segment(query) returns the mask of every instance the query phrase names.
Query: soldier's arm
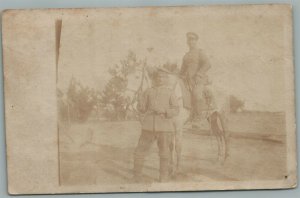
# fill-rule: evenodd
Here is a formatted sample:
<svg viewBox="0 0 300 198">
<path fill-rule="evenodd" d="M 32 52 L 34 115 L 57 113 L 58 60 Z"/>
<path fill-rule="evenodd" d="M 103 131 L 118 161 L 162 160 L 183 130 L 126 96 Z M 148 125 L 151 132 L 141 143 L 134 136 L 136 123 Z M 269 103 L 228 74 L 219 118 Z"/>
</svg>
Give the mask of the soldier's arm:
<svg viewBox="0 0 300 198">
<path fill-rule="evenodd" d="M 179 113 L 179 106 L 177 97 L 176 97 L 175 93 L 172 93 L 170 97 L 170 106 L 167 110 L 166 108 L 166 114 L 168 118 L 171 118 L 178 115 Z"/>
</svg>

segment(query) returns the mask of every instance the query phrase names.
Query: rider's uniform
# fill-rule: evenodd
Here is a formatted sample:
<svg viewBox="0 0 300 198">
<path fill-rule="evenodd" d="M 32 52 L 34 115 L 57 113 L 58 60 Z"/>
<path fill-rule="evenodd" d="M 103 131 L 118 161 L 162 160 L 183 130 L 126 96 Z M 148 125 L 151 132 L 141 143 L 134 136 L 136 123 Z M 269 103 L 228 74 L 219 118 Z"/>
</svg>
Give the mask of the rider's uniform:
<svg viewBox="0 0 300 198">
<path fill-rule="evenodd" d="M 184 55 L 181 69 L 180 73 L 184 80 L 185 80 L 185 84 L 188 89 L 192 95 L 192 104 L 191 102 L 192 107 L 195 111 L 193 113 L 198 115 L 206 111 L 210 110 L 215 108 L 215 103 L 212 92 L 207 85 L 211 84 L 210 83 L 209 79 L 206 73 L 211 67 L 206 56 L 204 54 L 201 49 L 192 49 Z M 191 108 L 186 102 L 185 107 Z"/>
</svg>

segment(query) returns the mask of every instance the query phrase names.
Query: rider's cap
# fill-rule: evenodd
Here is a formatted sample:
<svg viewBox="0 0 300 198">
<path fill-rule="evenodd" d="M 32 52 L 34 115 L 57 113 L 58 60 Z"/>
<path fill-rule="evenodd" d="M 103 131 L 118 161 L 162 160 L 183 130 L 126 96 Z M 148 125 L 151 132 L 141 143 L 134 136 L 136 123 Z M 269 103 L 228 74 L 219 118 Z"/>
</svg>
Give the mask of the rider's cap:
<svg viewBox="0 0 300 198">
<path fill-rule="evenodd" d="M 198 40 L 199 36 L 195 33 L 193 32 L 188 32 L 186 35 L 188 40 L 189 39 L 193 39 Z"/>
</svg>

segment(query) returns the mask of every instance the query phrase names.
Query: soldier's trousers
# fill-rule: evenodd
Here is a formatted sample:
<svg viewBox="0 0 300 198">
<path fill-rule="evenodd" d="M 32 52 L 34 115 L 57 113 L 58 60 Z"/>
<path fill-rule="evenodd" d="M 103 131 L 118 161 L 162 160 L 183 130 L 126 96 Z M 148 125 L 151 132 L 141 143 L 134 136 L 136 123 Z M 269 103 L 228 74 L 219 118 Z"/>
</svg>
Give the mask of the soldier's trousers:
<svg viewBox="0 0 300 198">
<path fill-rule="evenodd" d="M 171 158 L 171 152 L 173 136 L 173 132 L 157 132 L 142 130 L 141 136 L 140 136 L 138 144 L 135 150 L 134 159 L 134 173 L 136 177 L 140 177 L 143 167 L 146 154 L 147 155 L 150 148 L 153 143 L 157 140 L 157 144 L 159 149 L 160 165 L 160 176 L 159 180 L 162 182 L 167 180 L 169 175 L 170 162 Z"/>
</svg>

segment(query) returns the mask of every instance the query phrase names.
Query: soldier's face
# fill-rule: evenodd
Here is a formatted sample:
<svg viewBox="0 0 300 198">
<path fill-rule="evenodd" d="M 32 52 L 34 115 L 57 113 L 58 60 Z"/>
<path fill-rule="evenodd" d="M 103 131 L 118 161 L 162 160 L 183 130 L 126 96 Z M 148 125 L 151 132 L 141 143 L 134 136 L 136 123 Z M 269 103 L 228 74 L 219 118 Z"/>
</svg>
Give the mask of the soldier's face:
<svg viewBox="0 0 300 198">
<path fill-rule="evenodd" d="M 197 43 L 197 39 L 188 38 L 187 41 L 187 45 L 191 48 L 192 48 L 196 47 Z"/>
</svg>

